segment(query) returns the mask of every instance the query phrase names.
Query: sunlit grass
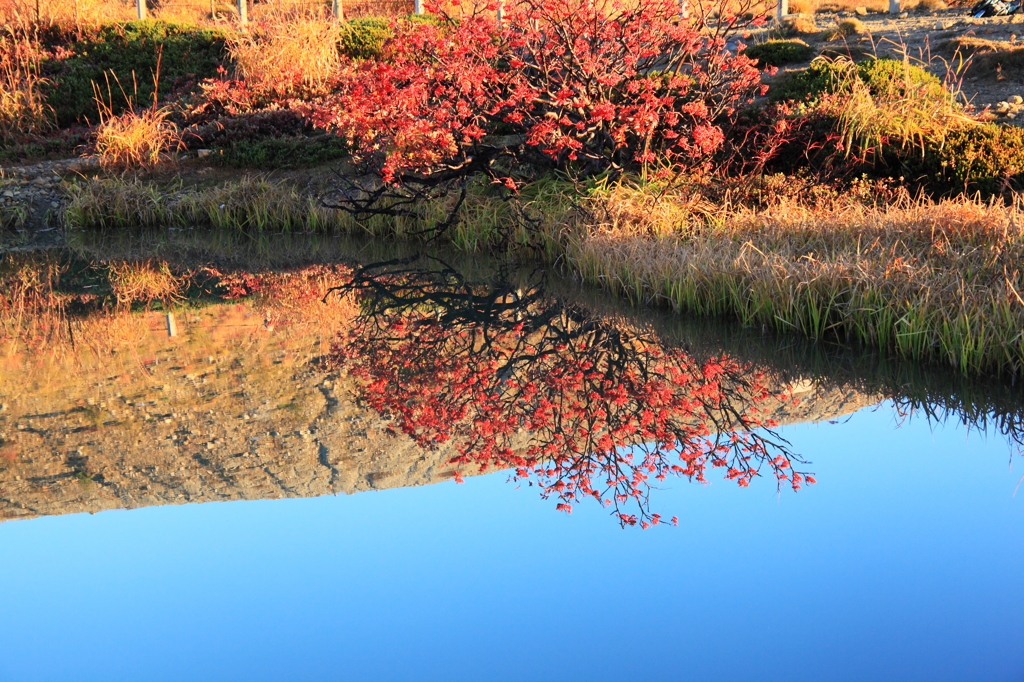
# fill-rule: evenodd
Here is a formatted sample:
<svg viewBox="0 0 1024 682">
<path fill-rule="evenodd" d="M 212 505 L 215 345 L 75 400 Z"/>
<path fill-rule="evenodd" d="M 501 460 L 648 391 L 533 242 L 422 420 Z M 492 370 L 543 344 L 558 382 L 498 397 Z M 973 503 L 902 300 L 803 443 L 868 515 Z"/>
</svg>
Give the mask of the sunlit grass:
<svg viewBox="0 0 1024 682">
<path fill-rule="evenodd" d="M 736 317 L 749 325 L 799 333 L 814 338 L 838 338 L 893 351 L 909 359 L 939 362 L 967 374 L 1020 373 L 1024 366 L 1024 302 L 1024 279 L 1018 265 L 1024 253 L 1021 208 L 966 200 L 905 201 L 885 207 L 853 203 L 822 212 L 786 200 L 765 210 L 734 208 L 709 227 L 707 221 L 678 223 L 671 196 L 661 200 L 670 208 L 645 212 L 643 219 L 617 220 L 625 211 L 618 203 L 635 204 L 631 191 L 618 190 L 593 199 L 605 221 L 573 236 L 567 248 L 570 264 L 587 280 L 617 291 L 638 302 L 666 304 L 679 311 Z"/>
</svg>

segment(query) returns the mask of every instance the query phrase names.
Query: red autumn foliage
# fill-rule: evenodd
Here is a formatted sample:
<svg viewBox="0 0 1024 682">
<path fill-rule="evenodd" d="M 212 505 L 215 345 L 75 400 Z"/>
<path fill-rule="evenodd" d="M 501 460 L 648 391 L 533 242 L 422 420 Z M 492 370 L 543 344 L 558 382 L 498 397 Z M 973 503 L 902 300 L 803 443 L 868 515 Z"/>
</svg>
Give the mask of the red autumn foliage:
<svg viewBox="0 0 1024 682">
<path fill-rule="evenodd" d="M 773 425 L 757 406 L 771 395 L 760 376 L 726 357 L 699 361 L 679 349 L 669 349 L 624 327 L 591 318 L 575 308 L 537 307 L 535 297 L 520 305 L 507 305 L 509 298 L 467 288 L 457 304 L 474 310 L 451 310 L 452 295 L 434 295 L 429 286 L 404 289 L 403 282 L 377 278 L 356 287 L 368 311 L 333 348 L 329 362 L 361 380 L 360 396 L 423 447 L 433 448 L 451 440 L 460 454 L 452 461 L 468 469 L 514 469 L 513 478 L 538 483 L 545 498 L 555 497 L 558 509 L 571 513 L 573 504 L 590 497 L 612 508 L 622 525 L 657 525 L 664 517 L 649 510 L 648 499 L 652 485 L 673 475 L 705 483 L 710 469 L 720 468 L 725 478 L 746 487 L 765 468 L 778 482 L 799 490 L 807 475 L 793 468 L 798 460 L 770 430 Z M 366 304 L 384 291 L 390 297 L 385 305 Z"/>
<path fill-rule="evenodd" d="M 722 144 L 724 138 L 718 122 L 761 90 L 759 69 L 742 53 L 734 35 L 743 23 L 732 15 L 681 20 L 676 0 L 658 0 L 593 2 L 589 0 L 516 0 L 505 3 L 502 22 L 495 18 L 496 5 L 455 17 L 448 6 L 436 6 L 437 24 L 402 22 L 394 24 L 395 37 L 386 43 L 382 57 L 351 66 L 337 80 L 334 93 L 305 109 L 314 124 L 343 135 L 350 141 L 355 157 L 389 183 L 447 177 L 460 172 L 484 172 L 513 186 L 513 163 L 495 171 L 493 161 L 518 149 L 516 161 L 589 173 L 653 165 L 665 174 L 705 162 Z M 490 143 L 484 138 L 495 130 L 505 135 L 505 144 Z"/>
</svg>

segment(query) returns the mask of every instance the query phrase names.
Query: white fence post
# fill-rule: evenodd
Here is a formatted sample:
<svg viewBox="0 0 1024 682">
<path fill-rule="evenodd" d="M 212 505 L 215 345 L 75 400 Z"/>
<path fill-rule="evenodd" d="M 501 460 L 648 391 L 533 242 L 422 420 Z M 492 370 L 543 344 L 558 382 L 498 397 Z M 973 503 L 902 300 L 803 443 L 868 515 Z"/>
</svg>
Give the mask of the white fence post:
<svg viewBox="0 0 1024 682">
<path fill-rule="evenodd" d="M 137 10 L 137 17 L 139 20 L 143 20 L 147 18 L 147 9 L 146 0 L 136 0 Z"/>
<path fill-rule="evenodd" d="M 784 17 L 786 17 L 789 13 L 788 0 L 778 0 L 777 13 L 777 20 L 781 23 Z"/>
<path fill-rule="evenodd" d="M 248 0 L 238 0 L 238 5 L 239 19 L 241 27 L 243 28 L 247 27 L 248 23 Z"/>
</svg>

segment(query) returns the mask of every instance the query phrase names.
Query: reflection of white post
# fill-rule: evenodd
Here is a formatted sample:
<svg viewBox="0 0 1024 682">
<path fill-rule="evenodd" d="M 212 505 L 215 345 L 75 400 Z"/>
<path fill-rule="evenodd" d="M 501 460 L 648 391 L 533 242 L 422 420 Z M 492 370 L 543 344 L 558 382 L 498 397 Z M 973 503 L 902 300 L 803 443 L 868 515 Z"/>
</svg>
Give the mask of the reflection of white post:
<svg viewBox="0 0 1024 682">
<path fill-rule="evenodd" d="M 888 12 L 891 14 L 899 14 L 901 11 L 901 0 L 889 0 L 889 8 Z"/>
<path fill-rule="evenodd" d="M 780 23 L 789 13 L 788 4 L 788 0 L 778 0 L 777 11 L 777 19 Z"/>
<path fill-rule="evenodd" d="M 422 0 L 414 0 L 414 13 L 418 15 L 424 14 L 423 13 Z"/>
</svg>

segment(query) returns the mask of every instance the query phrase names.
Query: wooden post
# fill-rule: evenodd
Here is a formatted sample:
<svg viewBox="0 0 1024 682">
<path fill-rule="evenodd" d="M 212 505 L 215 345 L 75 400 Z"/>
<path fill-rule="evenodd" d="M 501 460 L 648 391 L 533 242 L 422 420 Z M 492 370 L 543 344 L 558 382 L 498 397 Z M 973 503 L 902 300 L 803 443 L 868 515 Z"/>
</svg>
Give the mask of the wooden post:
<svg viewBox="0 0 1024 682">
<path fill-rule="evenodd" d="M 216 20 L 217 18 L 216 4 L 216 0 L 210 0 L 210 16 L 211 20 Z"/>
<path fill-rule="evenodd" d="M 777 20 L 781 23 L 784 18 L 789 14 L 788 4 L 788 0 L 778 0 L 777 11 Z"/>
<path fill-rule="evenodd" d="M 177 336 L 177 329 L 175 317 L 173 313 L 166 313 L 166 321 L 168 336 L 173 337 Z"/>
<path fill-rule="evenodd" d="M 891 14 L 899 14 L 901 11 L 901 0 L 889 0 L 889 8 L 888 12 Z"/>
<path fill-rule="evenodd" d="M 422 0 L 414 0 L 414 13 L 418 15 L 423 14 Z"/>
<path fill-rule="evenodd" d="M 497 20 L 500 24 L 503 20 L 504 8 L 504 4 L 502 0 L 498 0 L 498 3 L 496 15 Z"/>
<path fill-rule="evenodd" d="M 140 20 L 145 20 L 147 17 L 147 9 L 146 0 L 136 0 L 137 8 L 137 18 Z"/>
<path fill-rule="evenodd" d="M 689 18 L 690 14 L 690 9 L 688 0 L 680 0 L 680 20 L 685 20 Z"/>
<path fill-rule="evenodd" d="M 332 13 L 335 20 L 336 21 L 340 22 L 344 21 L 344 17 L 343 0 L 332 0 Z"/>
<path fill-rule="evenodd" d="M 248 26 L 248 0 L 238 0 L 238 5 L 239 18 L 240 26 L 244 29 Z"/>
</svg>

